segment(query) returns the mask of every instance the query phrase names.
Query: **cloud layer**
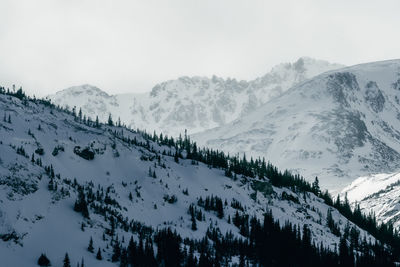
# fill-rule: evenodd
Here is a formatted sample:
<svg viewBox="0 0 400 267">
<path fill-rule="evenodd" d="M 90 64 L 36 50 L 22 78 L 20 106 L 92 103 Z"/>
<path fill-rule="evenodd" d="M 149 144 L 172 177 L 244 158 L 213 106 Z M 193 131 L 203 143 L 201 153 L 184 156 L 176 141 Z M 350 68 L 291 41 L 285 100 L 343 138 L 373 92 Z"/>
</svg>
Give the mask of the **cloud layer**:
<svg viewBox="0 0 400 267">
<path fill-rule="evenodd" d="M 45 95 L 72 85 L 91 83 L 111 93 L 122 92 L 141 92 L 150 90 L 155 83 L 185 75 L 216 75 L 241 79 L 252 79 L 265 73 L 274 65 L 281 62 L 292 61 L 304 55 L 349 65 L 363 62 L 395 58 L 399 58 L 400 37 L 398 33 L 400 1 L 335 1 L 321 0 L 285 1 L 185 0 L 157 1 L 153 0 L 139 1 L 83 0 L 1 0 L 0 5 L 0 84 L 10 86 L 14 83 L 22 86 L 29 92 L 39 95 Z"/>
</svg>

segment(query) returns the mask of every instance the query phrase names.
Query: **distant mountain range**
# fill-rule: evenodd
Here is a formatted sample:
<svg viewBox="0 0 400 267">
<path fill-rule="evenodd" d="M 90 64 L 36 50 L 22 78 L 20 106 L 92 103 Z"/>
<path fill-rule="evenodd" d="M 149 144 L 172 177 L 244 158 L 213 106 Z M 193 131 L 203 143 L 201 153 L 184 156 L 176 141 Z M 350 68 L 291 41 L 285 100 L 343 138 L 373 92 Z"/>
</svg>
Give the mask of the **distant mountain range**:
<svg viewBox="0 0 400 267">
<path fill-rule="evenodd" d="M 99 89 L 89 85 L 68 88 L 49 97 L 53 102 L 62 106 L 81 108 L 85 114 L 94 118 L 97 114 L 101 121 L 106 121 L 110 112 L 116 121 L 119 116 L 122 122 L 133 128 L 138 128 L 175 136 L 187 130 L 190 135 L 199 145 L 216 148 L 233 154 L 244 153 L 249 157 L 263 157 L 280 167 L 300 174 L 311 180 L 318 175 L 322 185 L 332 190 L 340 190 L 358 177 L 372 174 L 397 172 L 400 168 L 400 107 L 399 103 L 400 91 L 400 66 L 398 60 L 370 63 L 348 67 L 304 57 L 293 63 L 280 64 L 265 75 L 252 81 L 237 81 L 233 79 L 190 77 L 184 77 L 156 85 L 149 93 L 139 94 L 109 95 Z"/>
<path fill-rule="evenodd" d="M 48 96 L 57 105 L 81 108 L 84 113 L 94 119 L 97 114 L 101 121 L 106 121 L 110 112 L 115 120 L 119 117 L 127 126 L 159 132 L 172 136 L 177 136 L 187 130 L 189 134 L 196 133 L 226 124 L 247 114 L 261 106 L 273 98 L 280 95 L 292 86 L 324 72 L 342 67 L 342 65 L 329 63 L 325 61 L 303 57 L 292 63 L 286 63 L 275 66 L 271 71 L 263 76 L 251 81 L 238 81 L 234 79 L 225 79 L 214 76 L 210 78 L 204 77 L 182 77 L 176 80 L 167 81 L 156 85 L 150 92 L 142 94 L 126 94 L 110 95 L 96 87 L 89 85 L 74 86 Z"/>
</svg>

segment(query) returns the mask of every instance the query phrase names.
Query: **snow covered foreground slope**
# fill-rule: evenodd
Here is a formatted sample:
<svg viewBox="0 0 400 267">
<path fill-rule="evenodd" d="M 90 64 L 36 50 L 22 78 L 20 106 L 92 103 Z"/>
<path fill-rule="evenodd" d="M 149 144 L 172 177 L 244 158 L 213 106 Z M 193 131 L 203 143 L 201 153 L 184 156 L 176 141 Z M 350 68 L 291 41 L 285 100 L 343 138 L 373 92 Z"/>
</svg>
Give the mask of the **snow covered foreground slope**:
<svg viewBox="0 0 400 267">
<path fill-rule="evenodd" d="M 324 61 L 303 57 L 293 63 L 286 63 L 275 66 L 268 74 L 251 81 L 238 81 L 234 79 L 224 79 L 214 76 L 210 79 L 206 77 L 182 77 L 176 80 L 167 81 L 156 85 L 150 92 L 142 94 L 126 94 L 110 95 L 93 86 L 87 85 L 77 86 L 66 89 L 49 96 L 53 103 L 63 106 L 82 108 L 84 113 L 94 119 L 97 114 L 101 121 L 107 121 L 110 112 L 116 120 L 119 116 L 122 122 L 133 128 L 147 129 L 150 133 L 154 131 L 176 137 L 187 129 L 190 134 L 199 132 L 228 123 L 255 109 L 274 97 L 279 95 L 294 85 L 323 72 L 343 67 L 342 65 L 334 64 Z"/>
<path fill-rule="evenodd" d="M 184 237 L 202 238 L 210 224 L 220 227 L 222 234 L 230 230 L 239 237 L 239 230 L 229 221 L 237 210 L 230 205 L 224 205 L 224 215 L 221 219 L 212 211 L 203 211 L 206 220 L 197 222 L 198 231 L 191 231 L 191 220 L 188 210 L 190 204 L 196 204 L 200 197 L 217 196 L 230 203 L 237 199 L 247 214 L 261 217 L 269 208 L 275 217 L 283 224 L 287 221 L 300 225 L 308 224 L 313 240 L 317 245 L 321 242 L 332 249 L 338 245 L 339 237 L 332 234 L 326 225 L 328 206 L 312 193 L 296 193 L 286 188 L 277 188 L 270 185 L 268 180 L 240 177 L 236 180 L 226 177 L 222 170 L 210 168 L 202 163 L 194 164 L 189 160 L 180 159 L 177 164 L 171 156 L 162 155 L 162 151 L 172 149 L 145 139 L 139 134 L 120 127 L 103 126 L 99 128 L 89 127 L 76 121 L 73 116 L 43 105 L 0 94 L 0 113 L 4 118 L 0 122 L 0 256 L 3 266 L 34 266 L 40 253 L 46 253 L 54 266 L 60 266 L 64 255 L 67 251 L 73 264 L 84 258 L 86 266 L 117 266 L 106 260 L 111 258 L 110 236 L 106 235 L 103 241 L 103 234 L 111 225 L 90 206 L 90 220 L 73 210 L 77 194 L 75 183 L 99 190 L 110 197 L 107 206 L 129 220 L 133 220 L 155 228 L 171 227 Z M 99 261 L 87 249 L 89 238 L 93 238 L 95 249 L 102 248 L 105 260 Z M 332 208 L 332 216 L 343 232 L 345 224 L 354 225 Z M 117 227 L 116 234 L 127 242 L 133 233 Z M 129 144 L 121 140 L 122 136 L 142 142 L 147 145 L 141 146 Z M 361 237 L 373 238 L 360 228 Z M 155 152 L 149 151 L 147 147 L 153 147 Z M 48 189 L 51 180 L 53 190 Z M 53 166 L 45 172 L 44 167 Z"/>
<path fill-rule="evenodd" d="M 330 189 L 340 190 L 358 177 L 374 173 L 393 172 L 400 169 L 400 60 L 392 60 L 358 65 L 328 72 L 301 83 L 263 105 L 261 108 L 226 125 L 192 136 L 199 144 L 220 149 L 232 153 L 245 153 L 249 157 L 265 157 L 280 168 L 286 168 L 299 173 L 311 180 L 316 176 L 320 177 L 321 184 Z"/>
</svg>

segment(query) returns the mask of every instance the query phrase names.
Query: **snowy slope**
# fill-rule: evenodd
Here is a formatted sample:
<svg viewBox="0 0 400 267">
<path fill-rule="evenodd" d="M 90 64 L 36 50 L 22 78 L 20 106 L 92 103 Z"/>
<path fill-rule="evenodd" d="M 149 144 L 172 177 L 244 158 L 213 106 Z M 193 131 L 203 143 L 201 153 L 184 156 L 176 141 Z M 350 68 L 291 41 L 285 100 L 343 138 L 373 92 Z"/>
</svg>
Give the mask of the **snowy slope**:
<svg viewBox="0 0 400 267">
<path fill-rule="evenodd" d="M 265 75 L 252 81 L 238 81 L 234 79 L 224 79 L 214 76 L 210 79 L 206 77 L 182 77 L 176 80 L 167 81 L 156 85 L 149 93 L 139 94 L 110 95 L 93 86 L 87 85 L 77 86 L 66 89 L 49 96 L 53 103 L 63 106 L 82 108 L 85 114 L 94 118 L 98 115 L 101 121 L 106 121 L 110 112 L 114 118 L 120 117 L 123 122 L 134 129 L 138 128 L 145 129 L 151 132 L 155 131 L 170 135 L 177 136 L 186 129 L 191 133 L 195 133 L 226 124 L 257 108 L 272 98 L 279 95 L 294 85 L 323 72 L 342 67 L 341 65 L 304 57 L 293 63 L 286 63 L 278 65 Z"/>
<path fill-rule="evenodd" d="M 393 223 L 394 227 L 399 228 L 400 226 L 400 205 L 399 201 L 400 191 L 400 173 L 393 173 L 391 174 L 379 174 L 362 177 L 357 179 L 344 189 L 341 193 L 342 199 L 346 194 L 352 205 L 359 204 L 364 213 L 374 212 L 379 222 L 389 222 Z"/>
<path fill-rule="evenodd" d="M 279 219 L 283 225 L 286 221 L 301 225 L 307 224 L 311 228 L 313 241 L 318 244 L 321 242 L 332 249 L 338 245 L 339 238 L 331 233 L 325 224 L 328 207 L 322 200 L 309 193 L 305 194 L 292 192 L 288 189 L 272 187 L 267 180 L 258 182 L 273 191 L 255 191 L 254 184 L 256 180 L 243 177 L 235 181 L 225 176 L 223 170 L 213 169 L 201 163 L 192 166 L 191 160 L 181 160 L 177 164 L 172 157 L 162 155 L 161 151 L 170 149 L 151 142 L 147 143 L 161 154 L 159 163 L 155 158 L 155 154 L 144 147 L 128 144 L 121 140 L 122 135 L 146 143 L 141 135 L 125 128 L 103 126 L 94 128 L 75 121 L 71 115 L 33 102 L 23 102 L 13 97 L 0 95 L 0 112 L 6 119 L 0 121 L 0 237 L 0 257 L 4 266 L 34 266 L 40 253 L 46 253 L 54 266 L 60 265 L 65 252 L 69 253 L 73 266 L 84 257 L 86 266 L 116 266 L 116 263 L 96 260 L 94 255 L 86 250 L 89 239 L 93 237 L 95 249 L 99 247 L 103 248 L 103 257 L 110 259 L 109 236 L 105 241 L 101 238 L 109 224 L 90 207 L 90 220 L 84 219 L 81 214 L 73 211 L 73 206 L 77 196 L 77 190 L 72 185 L 75 178 L 78 184 L 89 186 L 94 189 L 104 188 L 119 204 L 118 212 L 129 220 L 134 220 L 156 228 L 173 227 L 184 237 L 195 238 L 202 238 L 209 224 L 217 225 L 223 233 L 229 230 L 239 236 L 239 230 L 227 221 L 228 216 L 232 217 L 236 210 L 229 206 L 224 206 L 224 217 L 220 220 L 213 211 L 204 212 L 206 221 L 198 221 L 198 231 L 192 231 L 188 208 L 191 203 L 196 204 L 199 197 L 218 196 L 230 203 L 235 199 L 241 203 L 247 213 L 261 218 L 267 209 L 271 209 L 275 218 Z M 49 192 L 48 187 L 50 179 L 43 168 L 31 161 L 32 153 L 36 161 L 41 158 L 43 166 L 53 166 L 55 175 L 54 181 L 57 186 L 57 190 Z M 75 146 L 86 147 L 95 152 L 93 160 L 87 160 L 74 153 Z M 354 225 L 333 209 L 334 219 L 343 231 L 346 224 Z M 129 240 L 131 234 L 121 229 L 117 229 L 119 239 Z M 177 200 L 174 204 L 164 200 L 164 196 L 177 196 Z M 290 201 L 282 198 L 283 190 L 298 201 Z M 361 229 L 361 237 L 373 238 Z M 156 178 L 149 176 L 149 168 L 156 173 Z M 86 225 L 84 231 L 80 230 L 83 221 Z M 133 199 L 129 200 L 129 193 L 133 193 Z M 53 153 L 57 147 L 59 153 Z"/>
<path fill-rule="evenodd" d="M 280 96 L 271 100 L 255 111 L 224 126 L 191 136 L 201 144 L 233 153 L 246 153 L 248 157 L 265 157 L 278 167 L 290 169 L 303 175 L 311 181 L 317 175 L 322 184 L 330 189 L 341 189 L 358 177 L 374 173 L 392 172 L 400 169 L 400 60 L 392 60 L 358 65 L 328 72 L 294 86 Z"/>
</svg>

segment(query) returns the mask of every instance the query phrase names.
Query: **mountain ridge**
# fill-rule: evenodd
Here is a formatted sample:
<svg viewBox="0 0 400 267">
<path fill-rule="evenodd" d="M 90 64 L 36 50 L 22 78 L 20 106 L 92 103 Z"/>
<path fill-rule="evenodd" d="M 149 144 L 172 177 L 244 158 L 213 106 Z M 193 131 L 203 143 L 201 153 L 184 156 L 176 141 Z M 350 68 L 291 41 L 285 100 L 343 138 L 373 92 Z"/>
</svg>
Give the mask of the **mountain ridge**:
<svg viewBox="0 0 400 267">
<path fill-rule="evenodd" d="M 114 118 L 120 117 L 122 122 L 133 128 L 144 128 L 150 131 L 162 132 L 175 137 L 187 130 L 191 134 L 226 124 L 260 106 L 271 98 L 275 97 L 297 83 L 329 70 L 342 67 L 338 64 L 332 64 L 326 61 L 312 59 L 307 57 L 303 57 L 292 63 L 282 63 L 276 66 L 268 73 L 253 80 L 247 81 L 228 78 L 224 79 L 214 75 L 210 78 L 199 76 L 188 77 L 184 76 L 174 80 L 169 80 L 155 85 L 150 92 L 138 94 L 128 94 L 97 96 L 83 94 L 87 88 L 82 88 L 82 93 L 79 97 L 69 92 L 76 90 L 80 86 L 68 88 L 47 97 L 57 105 L 81 108 L 89 116 L 93 117 L 97 115 L 101 121 L 106 121 L 110 112 Z"/>
<path fill-rule="evenodd" d="M 298 84 L 251 113 L 228 124 L 191 136 L 201 145 L 209 146 L 233 153 L 245 153 L 254 157 L 266 157 L 281 168 L 287 168 L 297 173 L 301 173 L 311 180 L 316 176 L 320 177 L 321 183 L 332 189 L 340 189 L 358 177 L 370 173 L 390 172 L 399 168 L 396 159 L 400 159 L 398 142 L 400 135 L 398 90 L 395 86 L 400 78 L 399 69 L 400 60 L 391 60 L 357 65 L 327 72 Z"/>
<path fill-rule="evenodd" d="M 43 252 L 58 265 L 67 251 L 73 262 L 84 260 L 88 266 L 114 266 L 125 258 L 117 251 L 125 246 L 130 237 L 146 243 L 147 251 L 155 252 L 150 242 L 154 242 L 158 252 L 166 248 L 160 247 L 163 239 L 169 246 L 174 239 L 174 231 L 194 242 L 205 236 L 215 242 L 225 234 L 228 243 L 233 237 L 248 238 L 247 228 L 254 234 L 258 224 L 252 219 L 249 224 L 250 214 L 256 218 L 268 218 L 271 213 L 277 220 L 273 227 L 283 227 L 287 234 L 293 223 L 298 236 L 302 235 L 302 244 L 321 244 L 328 249 L 327 253 L 336 264 L 340 260 L 328 251 L 335 253 L 340 245 L 345 253 L 359 253 L 359 245 L 349 252 L 346 239 L 340 239 L 341 233 L 352 230 L 352 240 L 364 245 L 368 239 L 372 246 L 375 242 L 374 237 L 350 221 L 332 205 L 328 205 L 326 195 L 317 198 L 319 184 L 314 184 L 312 188 L 299 178 L 281 173 L 272 167 L 271 171 L 276 173 L 278 177 L 248 177 L 245 173 L 255 176 L 245 167 L 254 166 L 243 159 L 234 174 L 225 171 L 214 161 L 222 155 L 213 153 L 211 160 L 205 157 L 209 151 L 202 151 L 202 161 L 191 159 L 185 150 L 187 139 L 174 141 L 121 127 L 88 121 L 75 113 L 57 108 L 47 101 L 27 99 L 21 91 L 12 96 L 3 94 L 0 89 L 0 111 L 5 115 L 0 124 L 0 234 L 0 254 L 3 262 L 9 266 L 31 266 Z M 178 241 L 177 252 L 187 256 L 183 251 L 193 248 L 200 262 L 205 252 L 189 243 Z M 234 254 L 223 254 L 228 264 L 233 265 L 239 262 L 239 251 Z M 199 152 L 192 143 L 191 158 Z M 212 259 L 219 261 L 218 254 L 210 251 Z M 278 184 L 293 183 L 283 187 L 272 183 L 274 178 Z M 99 252 L 100 256 L 93 255 L 96 248 Z M 212 244 L 203 245 L 217 250 Z M 146 241 L 142 240 L 141 235 L 147 235 Z M 288 246 L 286 234 L 284 246 Z"/>
</svg>

